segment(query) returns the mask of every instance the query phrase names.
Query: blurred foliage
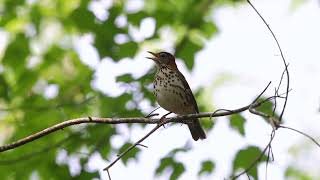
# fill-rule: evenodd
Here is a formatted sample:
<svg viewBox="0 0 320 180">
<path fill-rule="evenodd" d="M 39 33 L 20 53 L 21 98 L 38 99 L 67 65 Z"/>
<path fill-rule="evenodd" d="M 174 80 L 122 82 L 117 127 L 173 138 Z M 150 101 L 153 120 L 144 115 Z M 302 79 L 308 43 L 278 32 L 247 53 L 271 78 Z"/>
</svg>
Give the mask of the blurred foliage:
<svg viewBox="0 0 320 180">
<path fill-rule="evenodd" d="M 122 158 L 121 159 L 124 164 L 127 164 L 128 160 L 129 160 L 136 157 L 136 156 L 140 151 L 141 150 L 137 147 L 138 148 L 135 148 L 130 151 Z M 119 153 L 117 154 L 120 154 L 126 150 L 131 146 L 133 145 L 130 143 L 126 143 L 119 149 Z"/>
<path fill-rule="evenodd" d="M 51 1 L 47 0 L 1 0 L 0 5 L 0 31 L 6 33 L 6 41 L 4 48 L 0 53 L 0 118 L 1 144 L 9 143 L 68 119 L 91 116 L 112 117 L 144 116 L 138 105 L 128 109 L 126 104 L 134 99 L 134 93 L 126 92 L 116 97 L 105 94 L 100 90 L 92 86 L 96 69 L 90 67 L 80 59 L 79 51 L 76 50 L 77 39 L 90 34 L 93 38 L 92 46 L 97 50 L 100 59 L 111 58 L 115 63 L 125 58 L 132 58 L 147 45 L 152 46 L 163 40 L 161 30 L 168 28 L 173 32 L 176 38 L 172 43 L 176 56 L 184 61 L 189 70 L 193 68 L 195 55 L 205 46 L 205 42 L 218 32 L 218 28 L 210 16 L 215 9 L 222 6 L 238 4 L 243 1 L 231 0 L 165 0 L 145 0 L 142 7 L 135 10 L 128 10 L 127 4 L 129 0 L 114 1 L 62 0 Z M 99 153 L 103 159 L 110 159 L 112 154 L 121 152 L 131 144 L 127 141 L 119 148 L 111 147 L 111 139 L 117 132 L 115 126 L 100 125 L 83 125 L 65 129 L 13 150 L 0 153 L 0 179 L 30 179 L 36 175 L 40 179 L 86 179 L 99 178 L 98 170 L 88 171 L 86 167 L 89 159 L 93 153 Z M 172 150 L 167 156 L 161 159 L 154 174 L 159 175 L 171 168 L 170 179 L 177 179 L 186 170 L 184 164 L 175 159 L 175 154 L 189 151 L 191 147 L 186 146 Z M 148 100 L 154 106 L 155 101 L 148 86 L 152 81 L 153 68 L 148 73 L 140 77 L 134 77 L 130 74 L 125 74 L 117 77 L 116 82 L 126 85 L 137 85 L 138 93 L 142 94 L 142 100 Z M 234 162 L 234 170 L 244 167 L 261 151 L 253 146 L 238 153 Z M 140 40 L 135 38 L 131 30 L 143 28 L 141 22 L 147 18 L 152 18 L 155 22 L 155 30 L 151 35 Z M 63 152 L 67 153 L 65 161 L 72 157 L 78 157 L 80 170 L 72 175 L 67 162 L 58 162 L 59 156 Z M 211 160 L 206 160 L 201 163 L 199 175 L 212 173 L 216 164 Z M 234 116 L 230 118 L 231 126 L 244 135 L 243 123 L 244 119 L 240 116 Z M 125 165 L 128 160 L 136 158 L 140 151 L 137 147 L 121 160 Z M 206 106 L 204 102 L 200 104 L 201 111 L 212 110 L 212 106 Z M 128 39 L 124 42 L 117 42 L 115 36 L 124 35 Z M 207 121 L 203 123 L 208 130 L 213 127 L 212 121 Z M 50 95 L 46 93 L 54 86 L 56 92 Z M 119 25 L 118 21 L 121 16 L 124 20 L 124 25 Z M 251 176 L 256 177 L 256 172 L 253 168 Z M 195 96 L 201 97 L 201 89 Z M 100 10 L 94 10 L 93 6 Z"/>
<path fill-rule="evenodd" d="M 161 39 L 160 34 L 161 29 L 169 27 L 179 36 L 173 46 L 180 47 L 176 52 L 180 58 L 184 58 L 188 68 L 192 69 L 195 54 L 204 46 L 205 39 L 209 39 L 218 30 L 209 17 L 211 10 L 214 6 L 214 1 L 183 0 L 166 2 L 159 0 L 145 1 L 143 7 L 134 11 L 127 11 L 127 1 L 109 1 L 109 5 L 101 1 L 72 0 L 42 1 L 5 0 L 0 2 L 1 11 L 0 22 L 1 31 L 6 32 L 7 42 L 4 51 L 0 52 L 2 70 L 0 74 L 0 105 L 1 119 L 0 124 L 1 136 L 6 139 L 3 143 L 12 142 L 57 123 L 73 118 L 91 116 L 114 117 L 119 116 L 126 117 L 143 115 L 138 106 L 128 109 L 126 105 L 132 100 L 134 95 L 128 92 L 116 97 L 112 97 L 92 87 L 95 70 L 86 65 L 80 58 L 75 46 L 77 42 L 76 38 L 89 34 L 93 35 L 93 45 L 101 59 L 107 57 L 116 62 L 128 57 L 134 57 L 144 45 Z M 118 132 L 114 126 L 84 125 L 66 129 L 11 151 L 0 153 L 0 173 L 1 179 L 29 179 L 34 172 L 42 179 L 68 179 L 72 176 L 77 179 L 90 179 L 94 177 L 99 177 L 97 171 L 89 172 L 85 169 L 88 159 L 93 153 L 97 152 L 107 160 L 112 152 L 122 152 L 129 146 L 129 142 L 125 143 L 118 149 L 114 149 L 110 143 L 110 138 Z M 125 74 L 118 77 L 116 82 L 130 85 L 134 82 L 139 82 L 139 87 L 144 99 L 156 104 L 148 86 L 152 81 L 152 70 L 147 75 L 134 79 L 131 74 Z M 64 149 L 70 157 L 81 153 L 85 148 L 87 156 L 80 158 L 81 171 L 71 175 L 68 164 L 60 164 L 56 162 L 57 155 Z M 155 21 L 155 30 L 150 37 L 146 37 L 143 41 L 135 39 L 129 29 L 134 28 L 139 29 L 143 20 L 150 17 Z M 174 172 L 171 177 L 176 180 L 185 170 L 183 164 L 176 162 Z M 137 148 L 122 159 L 123 164 L 135 156 L 141 151 Z M 126 35 L 128 40 L 122 43 L 117 43 L 115 37 L 120 34 Z M 95 7 L 101 6 L 105 14 L 105 18 L 97 15 L 98 10 L 92 10 L 96 2 Z M 46 95 L 47 88 L 55 86 L 57 93 L 51 96 Z M 119 26 L 117 22 L 120 17 L 126 19 L 125 25 Z M 70 138 L 70 134 L 75 134 Z M 169 162 L 165 160 L 160 162 Z"/>
<path fill-rule="evenodd" d="M 176 148 L 170 151 L 166 156 L 161 159 L 159 164 L 155 171 L 156 176 L 157 175 L 164 174 L 165 171 L 170 172 L 170 180 L 175 180 L 179 178 L 185 170 L 185 168 L 184 164 L 176 160 L 175 156 L 179 153 L 184 153 L 188 152 L 191 148 L 191 147 L 188 143 L 183 146 L 184 147 L 178 148 Z"/>
<path fill-rule="evenodd" d="M 307 173 L 293 167 L 288 167 L 286 170 L 285 174 L 286 178 L 289 178 L 293 180 L 316 180 L 320 179 L 320 178 L 316 178 L 308 175 Z"/>
<path fill-rule="evenodd" d="M 230 127 L 231 127 L 237 131 L 243 136 L 245 135 L 245 131 L 244 127 L 245 119 L 241 114 L 233 114 L 235 115 L 231 115 L 230 118 Z"/>
<path fill-rule="evenodd" d="M 250 146 L 238 151 L 235 158 L 233 161 L 233 173 L 231 174 L 235 175 L 237 171 L 238 172 L 245 170 L 245 169 L 250 167 L 252 163 L 256 161 L 259 156 L 260 156 L 262 152 L 258 147 L 254 146 Z M 258 163 L 257 161 L 257 165 L 252 167 L 247 173 L 250 176 L 255 179 L 258 179 L 257 168 L 258 164 L 267 160 L 267 156 L 266 155 L 262 155 L 262 157 Z"/>
<path fill-rule="evenodd" d="M 290 5 L 290 9 L 293 11 L 295 11 L 299 8 L 304 4 L 308 2 L 310 0 L 292 0 Z"/>
<path fill-rule="evenodd" d="M 261 105 L 256 108 L 256 110 L 265 114 L 275 119 L 276 120 L 280 119 L 279 118 L 279 114 L 275 111 L 275 107 L 276 105 L 273 101 L 269 100 L 267 100 L 267 97 L 262 97 L 258 99 L 257 102 L 264 102 Z M 270 119 L 264 118 L 263 119 L 268 123 L 270 123 L 269 120 Z"/>
<path fill-rule="evenodd" d="M 160 164 L 156 170 L 156 175 L 163 173 L 165 172 L 163 171 L 168 169 L 166 168 L 170 168 L 171 169 L 170 180 L 174 180 L 178 179 L 185 170 L 183 163 L 177 161 L 172 157 L 165 157 L 160 160 Z"/>
<path fill-rule="evenodd" d="M 266 98 L 262 97 L 264 98 L 260 98 L 256 101 L 259 102 L 263 102 L 260 106 L 256 108 L 257 110 L 266 114 L 271 115 L 274 113 L 274 107 L 273 102 L 269 101 L 266 101 Z"/>
<path fill-rule="evenodd" d="M 288 152 L 290 154 L 291 158 L 289 165 L 286 169 L 284 174 L 287 179 L 298 180 L 320 180 L 320 172 L 318 166 L 314 166 L 313 162 L 320 158 L 319 157 L 318 154 L 319 150 L 317 146 L 316 146 L 308 139 L 301 138 L 298 142 L 291 146 Z"/>
<path fill-rule="evenodd" d="M 199 176 L 205 174 L 211 174 L 213 171 L 215 167 L 215 165 L 213 161 L 211 160 L 205 160 L 207 161 L 203 161 L 201 164 L 201 168 L 199 172 L 198 173 Z"/>
<path fill-rule="evenodd" d="M 233 78 L 231 74 L 227 73 L 221 73 L 217 75 L 216 76 L 213 82 L 199 89 L 195 96 L 196 97 L 200 112 L 213 112 L 218 109 L 214 106 L 214 101 L 213 92 L 218 89 L 224 85 L 224 83 L 230 82 Z M 215 122 L 215 118 L 203 118 L 200 122 L 203 128 L 209 131 L 214 127 Z"/>
</svg>

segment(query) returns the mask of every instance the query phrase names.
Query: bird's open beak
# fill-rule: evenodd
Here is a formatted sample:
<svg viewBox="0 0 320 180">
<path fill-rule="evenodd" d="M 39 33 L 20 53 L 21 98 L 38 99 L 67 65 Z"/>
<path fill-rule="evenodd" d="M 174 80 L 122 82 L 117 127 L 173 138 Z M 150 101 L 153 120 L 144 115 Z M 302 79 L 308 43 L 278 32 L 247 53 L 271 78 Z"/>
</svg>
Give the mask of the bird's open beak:
<svg viewBox="0 0 320 180">
<path fill-rule="evenodd" d="M 147 57 L 145 58 L 150 59 L 156 61 L 158 60 L 158 55 L 157 54 L 150 51 L 147 52 L 153 55 L 153 57 Z"/>
</svg>

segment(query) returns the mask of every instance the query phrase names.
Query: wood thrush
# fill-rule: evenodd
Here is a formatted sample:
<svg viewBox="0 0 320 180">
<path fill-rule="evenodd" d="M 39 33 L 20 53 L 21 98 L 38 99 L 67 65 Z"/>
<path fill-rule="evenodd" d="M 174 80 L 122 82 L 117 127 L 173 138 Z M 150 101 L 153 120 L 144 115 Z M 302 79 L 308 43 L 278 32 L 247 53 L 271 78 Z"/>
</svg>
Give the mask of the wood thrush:
<svg viewBox="0 0 320 180">
<path fill-rule="evenodd" d="M 153 83 L 154 89 L 154 94 L 160 106 L 166 110 L 172 112 L 176 114 L 184 115 L 189 114 L 199 113 L 199 110 L 196 101 L 190 88 L 188 83 L 182 73 L 179 71 L 175 62 L 175 57 L 171 54 L 167 52 L 160 52 L 158 53 L 148 52 L 154 56 L 147 59 L 152 59 L 156 63 L 157 67 L 157 72 Z M 185 121 L 188 126 L 192 136 L 195 141 L 199 139 L 205 139 L 206 135 L 200 124 L 199 120 L 196 118 L 188 120 Z"/>
</svg>

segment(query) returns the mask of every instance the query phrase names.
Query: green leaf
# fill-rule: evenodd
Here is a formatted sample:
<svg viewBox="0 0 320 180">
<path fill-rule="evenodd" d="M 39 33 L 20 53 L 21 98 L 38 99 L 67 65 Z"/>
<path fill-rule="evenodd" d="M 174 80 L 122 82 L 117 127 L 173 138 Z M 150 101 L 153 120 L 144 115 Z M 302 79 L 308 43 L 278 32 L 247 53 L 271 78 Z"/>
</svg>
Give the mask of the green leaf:
<svg viewBox="0 0 320 180">
<path fill-rule="evenodd" d="M 75 24 L 78 29 L 84 32 L 91 30 L 95 28 L 96 28 L 95 19 L 95 18 L 94 14 L 90 11 L 89 12 L 88 8 L 86 4 L 84 4 L 74 11 L 72 13 L 69 18 L 71 19 L 74 24 Z"/>
<path fill-rule="evenodd" d="M 213 34 L 217 33 L 218 30 L 216 25 L 213 22 L 209 21 L 211 22 L 206 22 L 201 25 L 200 28 L 200 29 L 205 37 L 208 38 L 210 38 Z"/>
<path fill-rule="evenodd" d="M 299 8 L 304 7 L 301 5 L 307 4 L 305 3 L 309 1 L 306 0 L 292 0 L 290 6 L 290 10 L 294 11 L 294 12 L 298 10 Z"/>
<path fill-rule="evenodd" d="M 118 45 L 114 42 L 114 38 L 116 34 L 127 33 L 125 34 L 129 33 L 124 29 L 118 28 L 115 24 L 114 22 L 116 18 L 120 15 L 122 7 L 117 4 L 110 9 L 109 10 L 109 15 L 107 20 L 101 23 L 96 24 L 95 28 L 91 29 L 92 31 L 95 35 L 94 45 L 96 48 L 101 58 L 106 57 L 106 56 L 110 57 L 114 60 L 117 61 L 124 57 L 133 56 L 132 54 L 135 54 L 136 50 L 134 43 L 124 44 L 121 45 L 123 46 Z"/>
<path fill-rule="evenodd" d="M 266 101 L 265 100 L 265 98 L 261 98 L 257 101 L 259 102 L 265 101 L 263 104 L 262 104 L 258 107 L 256 108 L 257 110 L 265 113 L 269 115 L 271 115 L 273 111 L 273 103 L 270 101 Z"/>
<path fill-rule="evenodd" d="M 54 161 L 52 162 L 47 164 L 47 166 L 41 167 L 41 169 L 40 174 L 39 172 L 41 178 L 39 179 L 61 179 L 71 177 L 70 171 L 69 170 L 69 166 L 64 164 L 65 165 L 58 166 Z M 57 170 L 58 171 L 52 171 L 53 168 Z"/>
<path fill-rule="evenodd" d="M 188 69 L 191 70 L 193 68 L 194 62 L 195 54 L 202 49 L 203 46 L 198 44 L 199 43 L 195 43 L 189 39 L 182 41 L 180 46 L 178 46 L 178 50 L 176 56 L 178 58 L 179 58 L 183 59 Z"/>
<path fill-rule="evenodd" d="M 110 126 L 100 126 L 97 124 L 91 126 L 87 126 L 85 133 L 82 134 L 85 135 L 80 137 L 82 138 L 72 144 L 70 144 L 70 146 L 67 150 L 80 151 L 78 150 L 82 147 L 80 146 L 86 145 L 89 151 L 97 151 L 100 153 L 102 157 L 107 159 L 109 154 L 111 150 L 111 146 L 110 141 L 111 136 L 115 134 L 116 133 L 115 128 L 116 127 Z"/>
<path fill-rule="evenodd" d="M 117 77 L 116 78 L 116 82 L 120 82 L 129 83 L 135 80 L 134 79 L 132 76 L 133 75 L 128 73 L 126 74 L 121 75 Z"/>
<path fill-rule="evenodd" d="M 110 97 L 108 97 L 103 95 L 99 96 L 100 100 L 100 115 L 102 116 L 109 117 L 118 116 L 122 113 L 124 109 L 123 108 L 128 101 L 132 99 L 132 95 L 127 93 L 125 93 L 116 98 Z"/>
<path fill-rule="evenodd" d="M 156 171 L 156 175 L 162 174 L 163 173 L 165 169 L 170 168 L 172 169 L 172 172 L 170 176 L 170 180 L 174 180 L 178 179 L 178 178 L 185 170 L 185 168 L 183 164 L 179 162 L 177 162 L 172 158 L 174 157 L 166 157 L 161 159 L 160 164 L 157 168 Z"/>
<path fill-rule="evenodd" d="M 237 131 L 243 136 L 245 135 L 244 125 L 245 121 L 245 119 L 242 115 L 238 114 L 233 114 L 235 115 L 230 116 L 230 126 Z"/>
<path fill-rule="evenodd" d="M 141 150 L 137 147 L 135 147 L 131 150 L 125 155 L 121 158 L 122 162 L 126 165 L 129 159 L 134 159 L 138 158 L 136 157 L 140 151 Z M 120 154 L 129 148 L 132 144 L 130 143 L 126 143 L 119 149 L 118 154 Z"/>
<path fill-rule="evenodd" d="M 317 178 L 312 177 L 307 173 L 293 167 L 288 167 L 285 172 L 285 177 L 289 179 L 293 178 L 291 179 L 307 180 L 313 180 Z"/>
<path fill-rule="evenodd" d="M 269 100 L 267 101 L 266 102 L 266 98 L 261 98 L 257 100 L 259 101 L 257 102 L 264 102 L 264 103 L 257 107 L 256 110 L 260 112 L 262 112 L 270 116 L 273 116 L 277 121 L 279 117 L 279 116 L 276 112 L 272 112 L 274 111 L 274 106 L 273 102 Z M 265 119 L 267 123 L 269 123 L 269 121 Z"/>
<path fill-rule="evenodd" d="M 55 45 L 53 46 L 51 46 L 48 50 L 43 56 L 44 61 L 42 63 L 40 67 L 41 69 L 45 70 L 51 66 L 52 64 L 56 63 L 61 62 L 61 61 L 67 52 L 63 49 L 62 48 Z"/>
<path fill-rule="evenodd" d="M 189 152 L 187 151 L 191 150 L 191 146 L 187 143 L 184 147 L 178 148 L 176 148 L 170 151 L 169 156 L 173 156 L 180 152 Z"/>
<path fill-rule="evenodd" d="M 72 179 L 79 180 L 91 180 L 95 178 L 99 179 L 100 175 L 99 177 L 99 173 L 98 171 L 92 172 L 88 172 L 84 170 L 82 170 L 80 174 Z"/>
<path fill-rule="evenodd" d="M 123 58 L 132 57 L 135 55 L 138 49 L 138 44 L 134 42 L 131 42 L 133 41 L 118 45 L 114 44 L 114 46 L 109 48 L 111 48 L 111 50 L 109 53 L 108 51 L 109 55 L 111 51 L 111 56 L 113 60 L 117 61 Z M 104 53 L 101 49 L 101 55 L 107 55 L 107 53 L 107 52 Z M 98 41 L 95 42 L 98 43 L 100 42 Z M 104 44 L 106 43 L 104 42 L 103 42 Z M 98 45 L 100 44 L 96 44 Z"/>
<path fill-rule="evenodd" d="M 29 40 L 22 34 L 17 34 L 15 38 L 8 46 L 4 54 L 3 59 L 3 63 L 6 68 L 9 68 L 15 73 L 16 77 L 19 77 L 26 67 L 26 60 L 30 52 L 29 45 Z"/>
<path fill-rule="evenodd" d="M 28 70 L 27 70 L 22 73 L 21 78 L 18 79 L 18 82 L 19 86 L 16 86 L 15 89 L 15 93 L 17 93 L 17 95 L 24 95 L 29 92 L 30 92 L 32 87 L 36 82 L 38 78 L 38 74 L 36 72 Z"/>
<path fill-rule="evenodd" d="M 197 100 L 197 102 L 199 109 L 200 112 L 212 111 L 212 109 L 215 109 L 212 101 L 208 101 L 208 99 L 213 99 L 212 96 L 213 88 L 206 86 L 205 88 L 201 88 L 197 90 L 199 91 L 194 92 L 194 94 Z M 212 129 L 214 127 L 215 123 L 215 121 L 209 118 L 203 118 L 200 122 L 201 126 L 206 130 L 208 131 Z"/>
<path fill-rule="evenodd" d="M 165 3 L 160 3 L 164 1 L 146 1 L 146 3 L 147 9 L 149 5 L 151 11 L 151 15 L 156 21 L 156 29 L 159 30 L 162 26 L 170 24 L 171 26 L 177 19 L 177 14 L 174 10 L 176 9 L 174 5 L 173 7 L 172 1 L 168 1 Z"/>
<path fill-rule="evenodd" d="M 211 130 L 214 126 L 215 125 L 215 121 L 211 119 L 210 121 L 210 118 L 202 118 L 201 122 L 200 120 L 201 127 L 202 127 L 207 131 Z M 201 111 L 204 112 L 206 111 Z"/>
<path fill-rule="evenodd" d="M 8 84 L 3 76 L 3 74 L 0 74 L 0 85 L 1 83 L 0 90 L 0 98 L 2 98 L 6 100 L 9 100 L 9 93 L 10 89 Z"/>
<path fill-rule="evenodd" d="M 113 58 L 115 60 L 119 60 L 115 54 L 117 53 L 121 53 L 118 46 L 115 46 L 114 38 L 113 38 L 116 33 L 118 33 L 117 28 L 110 23 L 105 22 L 105 23 L 98 26 L 97 27 L 94 31 L 96 37 L 95 38 L 94 45 L 98 52 L 101 58 L 108 56 Z"/>
<path fill-rule="evenodd" d="M 120 44 L 119 47 L 119 52 L 115 54 L 117 54 L 119 59 L 127 57 L 133 57 L 136 53 L 138 49 L 138 44 L 134 42 L 126 42 L 128 43 Z"/>
<path fill-rule="evenodd" d="M 207 161 L 203 161 L 201 164 L 201 168 L 199 172 L 198 171 L 198 176 L 200 176 L 204 174 L 211 174 L 213 171 L 215 167 L 215 163 L 214 162 L 210 160 L 205 160 Z"/>
<path fill-rule="evenodd" d="M 127 16 L 128 23 L 129 21 L 132 25 L 139 26 L 141 22 L 141 20 L 149 16 L 148 15 L 145 11 L 140 11 L 135 13 L 129 14 Z"/>
<path fill-rule="evenodd" d="M 156 171 L 155 171 L 157 175 L 161 174 L 166 168 L 172 166 L 170 165 L 174 163 L 173 157 L 164 157 L 166 158 L 162 158 L 160 162 L 160 164 L 156 169 Z"/>
<path fill-rule="evenodd" d="M 39 33 L 40 29 L 38 28 L 40 28 L 40 24 L 42 19 L 41 7 L 39 5 L 35 4 L 35 5 L 31 7 L 30 12 L 30 18 L 33 24 L 35 25 L 36 33 Z"/>
<path fill-rule="evenodd" d="M 236 155 L 236 156 L 233 161 L 233 174 L 235 174 L 235 173 L 243 170 L 251 166 L 261 154 L 262 152 L 258 147 L 254 146 L 249 146 L 244 149 L 240 150 Z M 260 165 L 258 164 L 267 160 L 267 156 L 266 155 L 262 155 L 262 156 L 259 162 L 258 162 L 248 171 L 248 175 L 252 176 L 255 179 L 257 179 L 257 166 Z"/>
<path fill-rule="evenodd" d="M 173 167 L 173 172 L 171 173 L 170 180 L 175 180 L 179 178 L 185 170 L 185 168 L 183 164 L 181 163 L 175 163 L 174 165 L 173 163 L 172 169 Z"/>
</svg>

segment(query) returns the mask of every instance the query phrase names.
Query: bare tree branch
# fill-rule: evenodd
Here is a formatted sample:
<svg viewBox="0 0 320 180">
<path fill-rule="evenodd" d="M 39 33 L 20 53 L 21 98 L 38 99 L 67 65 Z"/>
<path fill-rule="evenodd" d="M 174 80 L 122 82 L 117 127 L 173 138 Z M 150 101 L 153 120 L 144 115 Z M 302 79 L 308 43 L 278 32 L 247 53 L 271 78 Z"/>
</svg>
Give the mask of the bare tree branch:
<svg viewBox="0 0 320 180">
<path fill-rule="evenodd" d="M 320 148 L 320 143 L 315 140 L 314 138 L 307 134 L 303 132 L 293 128 L 285 126 L 279 125 L 279 128 L 282 128 L 291 130 L 296 132 L 306 137 L 312 141 Z"/>
<path fill-rule="evenodd" d="M 44 136 L 52 133 L 56 131 L 61 130 L 69 126 L 86 123 L 98 123 L 111 124 L 132 123 L 140 123 L 153 124 L 157 123 L 157 119 L 139 118 L 107 118 L 89 117 L 91 118 L 85 117 L 87 118 L 80 118 L 68 120 L 61 123 L 57 124 L 38 132 L 17 141 L 13 143 L 1 146 L 0 147 L 0 152 L 6 151 L 20 146 L 33 141 L 40 138 Z"/>
<path fill-rule="evenodd" d="M 110 118 L 88 117 L 83 117 L 85 118 L 80 118 L 68 120 L 58 124 L 54 125 L 43 130 L 26 137 L 10 144 L 0 146 L 0 152 L 3 152 L 12 149 L 16 148 L 30 142 L 57 131 L 73 125 L 82 124 L 98 123 L 103 124 L 116 124 L 131 123 L 154 124 L 158 124 L 160 119 L 158 118 L 153 119 L 149 118 L 140 117 L 124 118 Z M 253 105 L 251 104 L 247 106 L 238 109 L 230 110 L 223 112 L 217 112 L 213 114 L 212 112 L 208 112 L 196 114 L 183 115 L 170 118 L 166 118 L 169 120 L 165 122 L 167 123 L 172 122 L 176 122 L 183 123 L 182 120 L 186 120 L 194 118 L 213 117 L 227 116 L 245 111 L 249 109 L 249 107 L 256 107 L 260 105 L 260 103 L 256 103 Z"/>
<path fill-rule="evenodd" d="M 290 80 L 289 76 L 288 65 L 286 61 L 282 50 L 280 44 L 277 39 L 274 33 L 267 22 L 266 21 L 258 11 L 255 7 L 250 1 L 251 0 L 247 0 L 248 3 L 254 10 L 259 16 L 263 22 L 265 24 L 272 35 L 276 43 L 281 55 L 283 63 L 284 63 L 286 75 L 287 77 L 286 93 L 286 97 L 284 103 L 281 113 L 279 117 L 279 122 L 281 122 L 286 106 L 288 98 L 288 94 L 290 89 Z M 283 77 L 283 76 L 282 74 L 279 85 L 280 87 Z"/>
</svg>

